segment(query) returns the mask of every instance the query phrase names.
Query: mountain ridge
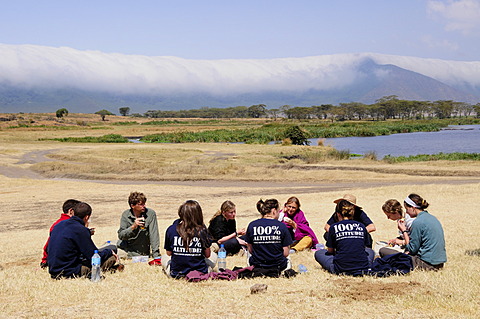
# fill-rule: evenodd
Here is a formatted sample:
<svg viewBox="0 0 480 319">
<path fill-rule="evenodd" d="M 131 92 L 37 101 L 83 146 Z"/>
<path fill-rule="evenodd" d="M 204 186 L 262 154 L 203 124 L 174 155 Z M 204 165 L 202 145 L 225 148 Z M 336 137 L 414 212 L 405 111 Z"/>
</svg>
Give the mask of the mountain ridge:
<svg viewBox="0 0 480 319">
<path fill-rule="evenodd" d="M 358 102 L 369 104 L 386 95 L 397 95 L 400 99 L 415 100 L 451 100 L 477 104 L 480 100 L 480 62 L 467 62 L 386 55 L 373 53 L 343 54 L 296 58 L 253 60 L 190 60 L 174 57 L 155 57 L 108 54 L 96 51 L 81 51 L 69 48 L 55 48 L 29 45 L 17 46 L 0 44 L 0 109 L 4 112 L 51 112 L 63 106 L 73 112 L 94 112 L 104 108 L 114 112 L 120 107 L 129 106 L 133 112 L 141 113 L 150 110 L 173 110 L 209 107 L 249 106 L 255 104 L 266 104 L 269 108 L 284 105 L 304 106 Z"/>
</svg>

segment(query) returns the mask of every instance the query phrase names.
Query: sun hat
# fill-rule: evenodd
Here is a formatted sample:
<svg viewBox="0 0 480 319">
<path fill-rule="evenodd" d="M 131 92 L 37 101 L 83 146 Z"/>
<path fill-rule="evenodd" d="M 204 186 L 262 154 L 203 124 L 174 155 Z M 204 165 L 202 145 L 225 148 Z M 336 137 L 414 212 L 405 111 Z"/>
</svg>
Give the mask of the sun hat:
<svg viewBox="0 0 480 319">
<path fill-rule="evenodd" d="M 345 194 L 343 197 L 335 200 L 334 201 L 335 204 L 338 204 L 340 201 L 345 200 L 350 203 L 357 207 L 361 208 L 360 206 L 356 204 L 356 197 L 354 195 L 350 194 Z"/>
</svg>

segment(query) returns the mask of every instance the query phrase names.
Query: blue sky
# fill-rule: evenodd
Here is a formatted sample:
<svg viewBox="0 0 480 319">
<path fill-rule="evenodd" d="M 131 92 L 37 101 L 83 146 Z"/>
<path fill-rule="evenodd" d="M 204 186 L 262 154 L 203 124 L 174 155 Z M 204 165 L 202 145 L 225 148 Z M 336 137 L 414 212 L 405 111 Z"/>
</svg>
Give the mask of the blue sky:
<svg viewBox="0 0 480 319">
<path fill-rule="evenodd" d="M 329 54 L 370 52 L 386 54 L 465 61 L 480 61 L 480 0 L 431 1 L 413 0 L 382 1 L 362 0 L 318 0 L 296 1 L 291 0 L 195 1 L 141 1 L 108 0 L 60 1 L 17 0 L 3 2 L 0 6 L 0 44 L 31 44 L 56 47 L 69 47 L 73 49 L 153 56 L 175 56 L 190 59 L 263 59 L 312 56 Z"/>
</svg>

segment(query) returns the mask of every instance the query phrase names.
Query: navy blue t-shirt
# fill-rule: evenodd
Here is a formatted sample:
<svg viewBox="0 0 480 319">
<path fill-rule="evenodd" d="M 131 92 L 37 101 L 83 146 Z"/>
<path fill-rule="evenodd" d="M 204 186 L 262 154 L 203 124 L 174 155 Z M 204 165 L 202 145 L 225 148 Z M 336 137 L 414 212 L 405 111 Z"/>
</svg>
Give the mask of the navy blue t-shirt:
<svg viewBox="0 0 480 319">
<path fill-rule="evenodd" d="M 250 244 L 252 244 L 252 255 L 250 258 L 250 264 L 262 268 L 284 270 L 287 265 L 287 259 L 283 254 L 283 247 L 289 246 L 293 243 L 289 232 L 285 224 L 275 219 L 261 218 L 250 223 L 248 226 L 245 237 L 245 241 Z"/>
<path fill-rule="evenodd" d="M 360 222 L 352 220 L 345 220 L 335 223 L 330 227 L 327 239 L 326 246 L 335 249 L 334 264 L 336 273 L 356 274 L 366 270 L 369 268 L 368 254 L 365 250 L 368 240 L 367 232 L 364 225 Z"/>
<path fill-rule="evenodd" d="M 204 250 L 210 247 L 211 243 L 206 227 L 196 236 L 193 237 L 188 250 L 184 247 L 182 238 L 181 238 L 176 229 L 180 219 L 177 219 L 166 231 L 164 245 L 164 249 L 168 251 L 172 251 L 170 270 L 170 275 L 175 278 L 178 277 L 184 277 L 191 271 L 196 270 L 204 273 L 208 273 L 208 267 L 205 260 Z"/>
<path fill-rule="evenodd" d="M 373 222 L 368 216 L 361 208 L 355 206 L 355 210 L 353 220 L 361 222 L 363 225 L 367 226 L 374 223 Z M 334 212 L 330 218 L 327 222 L 328 225 L 331 225 L 339 221 L 336 213 Z"/>
</svg>

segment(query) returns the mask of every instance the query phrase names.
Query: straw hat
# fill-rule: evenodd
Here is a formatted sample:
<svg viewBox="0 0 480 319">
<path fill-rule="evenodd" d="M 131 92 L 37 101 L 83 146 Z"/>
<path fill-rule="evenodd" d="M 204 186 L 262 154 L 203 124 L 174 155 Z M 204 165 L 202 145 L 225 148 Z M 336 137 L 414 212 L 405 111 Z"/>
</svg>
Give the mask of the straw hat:
<svg viewBox="0 0 480 319">
<path fill-rule="evenodd" d="M 357 207 L 361 208 L 360 206 L 356 204 L 356 197 L 354 195 L 350 194 L 345 194 L 343 197 L 335 200 L 334 201 L 335 204 L 338 204 L 340 201 L 345 200 L 350 203 Z"/>
</svg>

